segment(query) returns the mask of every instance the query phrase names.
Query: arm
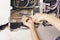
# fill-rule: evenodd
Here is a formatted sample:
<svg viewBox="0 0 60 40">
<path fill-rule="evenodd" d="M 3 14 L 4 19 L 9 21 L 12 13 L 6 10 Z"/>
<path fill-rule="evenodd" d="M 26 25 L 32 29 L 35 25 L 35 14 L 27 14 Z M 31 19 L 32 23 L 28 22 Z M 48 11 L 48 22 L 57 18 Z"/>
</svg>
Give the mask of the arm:
<svg viewBox="0 0 60 40">
<path fill-rule="evenodd" d="M 56 17 L 52 15 L 48 15 L 45 17 L 45 21 L 46 20 L 50 23 L 57 29 L 60 31 L 60 19 L 59 19 Z"/>
<path fill-rule="evenodd" d="M 49 22 L 51 24 L 57 29 L 60 31 L 60 19 L 59 19 L 56 17 L 52 15 L 48 14 L 37 14 L 33 16 L 33 21 L 38 22 L 40 22 L 40 20 L 45 20 Z"/>
<path fill-rule="evenodd" d="M 39 38 L 37 32 L 35 28 L 30 28 L 30 30 L 32 34 L 33 40 L 39 40 Z"/>
<path fill-rule="evenodd" d="M 23 24 L 29 27 L 32 35 L 33 40 L 39 40 L 39 38 L 36 30 L 34 26 L 34 22 L 30 19 L 28 17 L 24 16 L 22 19 Z M 28 19 L 30 20 L 27 20 Z"/>
</svg>

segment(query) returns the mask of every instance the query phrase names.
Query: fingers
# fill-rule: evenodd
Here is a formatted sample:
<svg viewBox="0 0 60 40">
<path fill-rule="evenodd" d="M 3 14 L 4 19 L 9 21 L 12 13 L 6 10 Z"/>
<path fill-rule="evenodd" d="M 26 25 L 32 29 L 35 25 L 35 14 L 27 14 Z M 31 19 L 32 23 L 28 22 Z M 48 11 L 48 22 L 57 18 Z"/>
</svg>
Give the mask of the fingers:
<svg viewBox="0 0 60 40">
<path fill-rule="evenodd" d="M 38 14 L 35 14 L 32 18 L 33 21 L 35 22 Z"/>
<path fill-rule="evenodd" d="M 43 22 L 43 20 L 46 20 L 44 19 L 46 14 L 40 14 L 39 13 L 35 14 L 32 18 L 32 19 L 29 18 L 25 16 L 22 17 L 22 22 L 26 22 L 30 21 L 38 23 Z"/>
<path fill-rule="evenodd" d="M 39 13 L 35 14 L 32 18 L 33 21 L 38 23 L 43 22 L 44 18 L 44 14 L 37 14 Z"/>
<path fill-rule="evenodd" d="M 22 22 L 27 23 L 28 22 L 29 23 L 33 23 L 33 20 L 25 16 L 22 17 Z"/>
<path fill-rule="evenodd" d="M 39 16 L 39 14 L 35 14 L 32 18 L 33 21 L 38 23 L 40 19 Z"/>
<path fill-rule="evenodd" d="M 32 27 L 34 25 L 33 21 L 29 18 L 25 16 L 23 16 L 22 19 L 23 24 L 29 27 Z"/>
<path fill-rule="evenodd" d="M 23 16 L 22 18 L 22 22 L 27 22 L 28 18 L 29 17 Z"/>
</svg>

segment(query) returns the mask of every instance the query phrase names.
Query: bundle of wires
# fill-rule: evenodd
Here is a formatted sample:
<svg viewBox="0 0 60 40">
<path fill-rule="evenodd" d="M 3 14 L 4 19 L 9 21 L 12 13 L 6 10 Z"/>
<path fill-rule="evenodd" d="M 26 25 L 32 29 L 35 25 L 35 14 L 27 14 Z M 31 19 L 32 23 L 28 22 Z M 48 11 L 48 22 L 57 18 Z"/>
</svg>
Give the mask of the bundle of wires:
<svg viewBox="0 0 60 40">
<path fill-rule="evenodd" d="M 25 1 L 18 0 L 14 0 L 13 3 L 13 5 L 17 8 L 30 8 L 35 7 L 35 6 L 37 2 L 37 0 L 23 0 Z M 31 4 L 31 2 L 32 2 L 32 3 Z"/>
</svg>

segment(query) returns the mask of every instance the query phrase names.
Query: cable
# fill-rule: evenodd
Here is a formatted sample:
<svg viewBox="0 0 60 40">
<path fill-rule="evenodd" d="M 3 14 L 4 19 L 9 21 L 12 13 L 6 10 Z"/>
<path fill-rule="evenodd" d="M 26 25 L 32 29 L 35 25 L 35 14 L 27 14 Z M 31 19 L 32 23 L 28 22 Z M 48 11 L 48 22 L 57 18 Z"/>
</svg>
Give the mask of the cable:
<svg viewBox="0 0 60 40">
<path fill-rule="evenodd" d="M 49 6 L 48 9 L 53 10 L 57 7 L 58 1 L 58 0 L 57 1 L 54 5 L 53 4 L 50 8 Z"/>
<path fill-rule="evenodd" d="M 15 7 L 20 8 L 31 8 L 35 6 L 37 2 L 37 0 L 34 0 L 34 4 L 31 6 L 27 7 L 29 4 L 31 0 L 27 0 L 27 4 L 26 5 L 22 7 L 18 6 L 16 6 L 15 1 L 17 0 L 14 0 L 13 3 Z"/>
<path fill-rule="evenodd" d="M 16 0 L 14 0 L 13 3 L 15 7 L 20 8 L 22 8 L 20 6 L 16 6 L 15 3 Z M 29 1 L 30 0 L 27 0 L 27 4 L 24 6 L 22 7 L 26 7 L 28 5 Z"/>
<path fill-rule="evenodd" d="M 34 0 L 35 4 L 34 2 L 33 6 L 28 6 L 30 7 L 34 7 L 36 5 L 37 1 L 38 0 Z"/>
</svg>

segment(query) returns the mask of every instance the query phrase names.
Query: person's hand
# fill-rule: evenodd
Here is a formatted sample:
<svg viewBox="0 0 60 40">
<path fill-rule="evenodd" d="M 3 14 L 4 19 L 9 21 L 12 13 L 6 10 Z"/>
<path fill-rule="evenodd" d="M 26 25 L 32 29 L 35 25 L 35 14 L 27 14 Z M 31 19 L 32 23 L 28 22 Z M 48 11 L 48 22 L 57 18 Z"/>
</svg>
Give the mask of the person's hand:
<svg viewBox="0 0 60 40">
<path fill-rule="evenodd" d="M 47 14 L 42 14 L 36 13 L 38 14 L 35 14 L 32 18 L 33 21 L 39 23 L 44 21 L 42 20 L 45 20 Z"/>
<path fill-rule="evenodd" d="M 34 21 L 33 23 L 32 19 L 27 18 L 29 17 L 23 16 L 22 19 L 23 24 L 29 27 L 29 28 L 33 28 L 32 27 L 34 28 Z"/>
</svg>

